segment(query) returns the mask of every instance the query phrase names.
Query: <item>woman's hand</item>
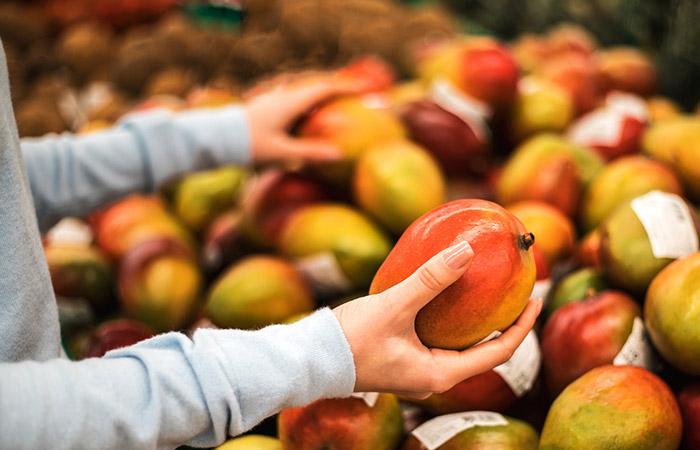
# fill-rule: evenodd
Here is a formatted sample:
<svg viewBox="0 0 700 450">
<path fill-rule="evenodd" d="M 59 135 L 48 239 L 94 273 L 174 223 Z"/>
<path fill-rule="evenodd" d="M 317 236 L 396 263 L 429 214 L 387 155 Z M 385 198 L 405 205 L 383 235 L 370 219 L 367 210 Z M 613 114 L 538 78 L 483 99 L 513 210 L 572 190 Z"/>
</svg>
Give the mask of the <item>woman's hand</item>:
<svg viewBox="0 0 700 450">
<path fill-rule="evenodd" d="M 336 161 L 342 158 L 342 152 L 335 146 L 326 140 L 306 138 L 294 138 L 288 132 L 297 119 L 323 101 L 336 96 L 361 93 L 367 90 L 369 86 L 363 81 L 328 73 L 306 73 L 291 77 L 277 78 L 259 85 L 247 96 L 248 100 L 245 106 L 246 114 L 250 125 L 253 161 L 264 162 L 286 160 L 295 160 L 325 162 Z"/>
<path fill-rule="evenodd" d="M 430 349 L 423 345 L 416 334 L 414 326 L 415 317 L 419 310 L 460 277 L 467 269 L 473 256 L 473 252 L 468 242 L 464 241 L 438 253 L 407 279 L 382 293 L 368 296 L 346 303 L 333 310 L 343 329 L 351 347 L 356 368 L 356 379 L 355 392 L 392 392 L 406 396 L 424 398 L 433 393 L 446 391 L 461 381 L 496 367 L 509 359 L 533 326 L 542 306 L 541 299 L 531 300 L 518 320 L 498 338 L 462 351 Z"/>
</svg>

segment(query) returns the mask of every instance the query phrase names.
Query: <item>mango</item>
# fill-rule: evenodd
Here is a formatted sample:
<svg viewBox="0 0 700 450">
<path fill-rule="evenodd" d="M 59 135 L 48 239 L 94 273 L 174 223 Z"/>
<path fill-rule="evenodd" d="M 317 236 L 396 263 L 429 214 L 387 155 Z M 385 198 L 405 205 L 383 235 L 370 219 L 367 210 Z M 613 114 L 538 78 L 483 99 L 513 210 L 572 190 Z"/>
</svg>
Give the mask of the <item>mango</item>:
<svg viewBox="0 0 700 450">
<path fill-rule="evenodd" d="M 164 238 L 144 242 L 133 248 L 122 259 L 119 273 L 118 284 L 121 303 L 126 314 L 142 321 L 158 332 L 168 331 L 182 328 L 190 322 L 198 305 L 200 292 L 203 282 L 199 269 L 188 250 L 176 241 Z"/>
<path fill-rule="evenodd" d="M 217 327 L 224 328 L 256 329 L 272 324 L 284 322 L 293 316 L 313 310 L 314 303 L 309 289 L 300 275 L 290 263 L 281 258 L 263 255 L 245 257 L 233 265 L 214 282 L 205 307 L 205 314 Z"/>
<path fill-rule="evenodd" d="M 571 255 L 573 251 L 576 234 L 572 221 L 557 209 L 543 202 L 529 201 L 522 201 L 510 205 L 506 208 L 519 219 L 529 231 L 537 237 L 534 247 L 539 249 L 545 258 L 549 267 Z"/>
<path fill-rule="evenodd" d="M 344 181 L 350 177 L 352 165 L 359 157 L 365 151 L 370 147 L 381 142 L 391 141 L 405 137 L 406 132 L 400 121 L 389 111 L 374 108 L 364 103 L 360 97 L 344 97 L 327 103 L 315 110 L 299 127 L 299 135 L 306 138 L 322 139 L 330 141 L 338 147 L 344 156 L 345 163 L 328 164 L 321 168 L 326 175 L 334 178 L 338 181 Z"/>
<path fill-rule="evenodd" d="M 485 105 L 493 110 L 502 110 L 512 104 L 515 98 L 519 73 L 517 65 L 509 51 L 495 40 L 483 37 L 473 37 L 464 40 L 447 42 L 429 54 L 418 65 L 419 78 L 426 84 L 442 79 L 448 81 L 467 96 Z"/>
<path fill-rule="evenodd" d="M 562 132 L 573 118 L 574 112 L 572 99 L 569 93 L 551 82 L 535 77 L 527 77 L 520 80 L 518 84 L 518 93 L 511 117 L 511 127 L 514 138 L 519 141 L 529 136 L 545 132 Z"/>
<path fill-rule="evenodd" d="M 240 256 L 244 249 L 241 213 L 234 211 L 227 211 L 214 219 L 207 227 L 203 235 L 200 252 L 200 260 L 202 267 L 208 275 L 215 275 L 219 273 L 227 266 Z"/>
<path fill-rule="evenodd" d="M 281 442 L 277 439 L 271 437 L 259 435 L 248 435 L 232 439 L 217 447 L 216 450 L 282 450 L 283 448 Z"/>
<path fill-rule="evenodd" d="M 524 421 L 489 412 L 479 411 L 473 411 L 438 417 L 426 422 L 413 431 L 404 444 L 401 450 L 424 450 L 428 449 L 415 435 L 420 434 L 422 429 L 433 427 L 437 429 L 448 427 L 447 423 L 452 417 L 456 428 L 462 427 L 472 419 L 485 416 L 497 419 L 493 424 L 475 421 L 476 426 L 472 426 L 456 433 L 444 443 L 434 448 L 438 450 L 478 450 L 482 449 L 497 450 L 536 450 L 538 446 L 538 435 L 534 428 Z"/>
<path fill-rule="evenodd" d="M 678 393 L 678 401 L 683 419 L 683 450 L 696 450 L 700 448 L 700 383 L 695 383 L 685 387 Z"/>
<path fill-rule="evenodd" d="M 101 357 L 109 351 L 120 348 L 132 345 L 156 335 L 151 328 L 140 322 L 132 319 L 114 319 L 100 324 L 91 334 L 88 341 L 86 353 L 83 357 Z"/>
<path fill-rule="evenodd" d="M 541 335 L 543 358 L 543 369 L 549 393 L 557 395 L 570 383 L 593 368 L 613 363 L 632 331 L 634 320 L 641 316 L 641 310 L 632 298 L 623 293 L 615 291 L 604 291 L 594 296 L 563 306 L 556 310 L 547 321 Z"/>
<path fill-rule="evenodd" d="M 442 250 L 463 240 L 470 244 L 475 254 L 472 263 L 463 276 L 424 307 L 417 315 L 415 325 L 418 336 L 426 346 L 450 349 L 464 349 L 478 342 L 496 330 L 501 331 L 513 323 L 525 307 L 535 281 L 535 263 L 530 248 L 535 239 L 515 216 L 496 204 L 484 200 L 468 199 L 452 201 L 430 211 L 415 221 L 403 234 L 376 274 L 370 288 L 370 294 L 379 293 L 399 283 L 418 269 L 423 263 Z"/>
<path fill-rule="evenodd" d="M 640 156 L 628 156 L 616 160 L 605 166 L 591 182 L 584 194 L 581 204 L 580 221 L 584 230 L 591 230 L 600 224 L 618 207 L 643 194 L 656 190 L 682 195 L 682 187 L 675 173 L 662 163 Z"/>
<path fill-rule="evenodd" d="M 445 201 L 445 181 L 441 171 L 434 159 L 422 148 L 407 141 L 395 141 L 390 143 L 380 144 L 369 149 L 359 158 L 354 177 L 354 196 L 360 206 L 367 211 L 392 232 L 400 235 L 413 221 L 426 212 L 436 207 Z"/>
<path fill-rule="evenodd" d="M 175 189 L 173 206 L 176 214 L 191 230 L 200 231 L 204 228 L 219 214 L 235 205 L 247 177 L 246 170 L 232 165 L 211 170 L 189 174 L 180 181 Z"/>
<path fill-rule="evenodd" d="M 658 258 L 654 256 L 649 238 L 645 229 L 629 203 L 615 210 L 601 226 L 601 237 L 600 256 L 603 269 L 607 277 L 613 285 L 627 290 L 633 293 L 643 294 L 653 279 L 662 269 L 674 260 L 670 258 Z M 695 225 L 696 232 L 698 232 L 698 219 L 692 208 L 688 208 Z"/>
<path fill-rule="evenodd" d="M 313 263 L 323 258 L 323 265 L 332 272 L 340 293 L 365 288 L 369 285 L 375 273 L 390 251 L 390 242 L 386 234 L 364 215 L 351 207 L 334 203 L 320 203 L 302 207 L 293 213 L 282 230 L 279 241 L 279 248 L 282 254 L 295 259 L 301 264 L 312 270 Z M 328 273 L 324 272 L 319 277 L 328 279 Z M 313 274 L 307 273 L 312 278 Z"/>
<path fill-rule="evenodd" d="M 656 89 L 657 76 L 655 68 L 649 57 L 640 50 L 630 47 L 612 47 L 597 52 L 595 58 L 602 75 L 604 89 L 608 91 L 621 91 L 633 93 L 642 96 L 650 96 Z"/>
<path fill-rule="evenodd" d="M 646 324 L 653 343 L 663 357 L 675 367 L 692 375 L 700 375 L 700 253 L 695 253 L 687 257 L 676 260 L 661 271 L 653 280 L 648 290 L 644 307 Z"/>
<path fill-rule="evenodd" d="M 613 448 L 617 450 L 674 450 L 679 447 L 681 436 L 681 418 L 678 406 L 670 389 L 663 381 L 647 370 L 632 366 L 603 366 L 590 371 L 568 386 L 553 403 L 546 419 L 540 441 L 540 450 L 607 450 Z"/>
<path fill-rule="evenodd" d="M 600 226 L 587 233 L 578 243 L 575 250 L 575 259 L 581 266 L 593 268 L 597 270 L 602 270 L 602 264 L 600 256 L 601 237 Z"/>
<path fill-rule="evenodd" d="M 459 176 L 471 172 L 479 173 L 485 166 L 490 147 L 490 133 L 485 123 L 479 119 L 466 120 L 441 106 L 433 100 L 420 99 L 403 105 L 400 109 L 400 116 L 409 133 L 411 139 L 429 151 L 437 160 L 447 174 Z"/>
<path fill-rule="evenodd" d="M 603 274 L 591 267 L 584 267 L 569 274 L 558 281 L 547 300 L 545 307 L 545 312 L 548 317 L 562 306 L 588 298 L 607 288 L 607 283 Z"/>
<path fill-rule="evenodd" d="M 644 135 L 642 144 L 644 152 L 655 158 L 667 163 L 678 174 L 688 194 L 694 199 L 700 199 L 700 169 L 697 162 L 700 158 L 700 116 L 681 116 L 654 123 Z"/>
<path fill-rule="evenodd" d="M 567 52 L 558 56 L 545 59 L 534 74 L 539 76 L 567 91 L 573 100 L 575 115 L 579 115 L 595 108 L 602 102 L 604 93 L 604 85 L 600 71 L 592 62 L 589 56 L 571 52 Z"/>
<path fill-rule="evenodd" d="M 155 196 L 132 195 L 111 205 L 104 209 L 92 215 L 91 222 L 95 231 L 96 240 L 101 249 L 112 258 L 119 259 L 133 247 L 149 240 L 160 238 L 168 238 L 178 241 L 190 251 L 194 252 L 194 239 L 188 230 L 169 213 L 161 199 Z"/>
<path fill-rule="evenodd" d="M 99 311 L 103 311 L 115 305 L 115 279 L 112 265 L 108 259 L 98 248 L 90 246 L 65 245 L 47 245 L 44 250 L 54 290 L 57 296 L 76 298 L 82 298 L 88 301 L 92 307 Z"/>
<path fill-rule="evenodd" d="M 552 134 L 540 134 L 529 139 L 520 145 L 506 163 L 497 183 L 497 198 L 499 202 L 506 205 L 523 200 L 536 200 L 551 204 L 572 218 L 578 207 L 580 193 L 603 167 L 602 159 L 591 151 L 574 145 L 560 137 Z"/>
<path fill-rule="evenodd" d="M 649 113 L 649 118 L 651 123 L 662 121 L 668 119 L 676 118 L 682 115 L 682 110 L 680 106 L 672 100 L 668 98 L 660 96 L 657 96 L 647 99 L 647 109 Z"/>
<path fill-rule="evenodd" d="M 331 399 L 317 401 L 305 407 L 289 408 L 281 411 L 278 420 L 279 437 L 284 450 L 322 450 L 331 448 L 361 450 L 395 450 L 399 444 L 402 436 L 403 421 L 398 401 L 393 394 L 380 394 L 373 406 L 369 406 L 364 399 L 357 398 Z"/>
<path fill-rule="evenodd" d="M 281 231 L 292 213 L 301 207 L 310 204 L 325 201 L 330 201 L 333 197 L 331 189 L 323 182 L 307 173 L 277 169 L 269 169 L 260 173 L 246 188 L 242 199 L 243 232 L 247 238 L 257 245 L 266 248 L 271 248 L 278 243 Z"/>
</svg>

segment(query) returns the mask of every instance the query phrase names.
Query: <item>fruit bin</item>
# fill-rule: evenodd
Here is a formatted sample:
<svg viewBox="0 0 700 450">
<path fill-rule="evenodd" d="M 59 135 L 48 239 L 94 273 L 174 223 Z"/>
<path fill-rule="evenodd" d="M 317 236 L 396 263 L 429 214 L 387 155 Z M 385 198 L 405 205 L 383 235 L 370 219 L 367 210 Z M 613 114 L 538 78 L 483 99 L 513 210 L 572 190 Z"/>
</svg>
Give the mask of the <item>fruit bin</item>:
<svg viewBox="0 0 700 450">
<path fill-rule="evenodd" d="M 81 217 L 64 218 L 42 238 L 59 309 L 64 349 L 72 359 L 95 357 L 166 331 L 192 332 L 199 327 L 252 329 L 300 320 L 318 307 L 336 305 L 392 286 L 477 220 L 468 217 L 425 240 L 420 234 L 450 208 L 511 227 L 508 237 L 473 238 L 476 262 L 490 268 L 476 289 L 464 278 L 449 289 L 461 309 L 440 299 L 420 313 L 415 325 L 424 344 L 462 349 L 513 323 L 523 304 L 502 305 L 509 291 L 546 298 L 539 322 L 508 362 L 422 400 L 370 393 L 288 409 L 221 447 L 225 450 L 355 448 L 361 450 L 544 449 L 700 449 L 700 108 L 699 62 L 686 42 L 694 36 L 687 18 L 700 15 L 682 0 L 673 9 L 653 2 L 619 2 L 593 1 L 601 15 L 575 12 L 572 2 L 461 2 L 364 0 L 209 2 L 45 1 L 0 4 L 0 35 L 7 56 L 18 128 L 22 138 L 61 132 L 98 133 L 131 113 L 163 108 L 173 112 L 235 105 L 264 88 L 257 82 L 309 69 L 324 69 L 367 82 L 372 92 L 329 100 L 308 112 L 289 133 L 330 141 L 342 151 L 343 162 L 328 164 L 229 166 L 188 174 L 152 194 L 135 194 Z M 472 312 L 488 303 L 476 323 L 459 324 L 449 319 Z M 446 332 L 430 337 L 430 323 L 442 321 Z M 624 23 L 610 32 L 602 23 Z M 654 13 L 666 20 L 652 25 Z"/>
</svg>

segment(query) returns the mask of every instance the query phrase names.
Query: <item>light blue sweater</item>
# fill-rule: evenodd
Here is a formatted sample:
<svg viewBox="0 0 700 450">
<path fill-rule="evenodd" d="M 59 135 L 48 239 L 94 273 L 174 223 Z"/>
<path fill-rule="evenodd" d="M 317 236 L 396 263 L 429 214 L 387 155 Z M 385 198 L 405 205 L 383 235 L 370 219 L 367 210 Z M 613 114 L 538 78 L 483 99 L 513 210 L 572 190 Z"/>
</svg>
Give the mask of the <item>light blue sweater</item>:
<svg viewBox="0 0 700 450">
<path fill-rule="evenodd" d="M 244 112 L 238 107 L 176 114 L 160 112 L 129 118 L 112 130 L 82 137 L 62 136 L 19 141 L 10 99 L 5 58 L 0 44 L 0 449 L 137 449 L 172 448 L 180 445 L 215 446 L 229 435 L 238 435 L 282 408 L 305 404 L 320 398 L 348 396 L 354 388 L 355 374 L 352 355 L 340 325 L 327 308 L 293 325 L 273 326 L 254 332 L 231 330 L 199 330 L 192 340 L 179 333 L 166 333 L 134 346 L 108 353 L 104 358 L 72 362 L 60 359 L 60 340 L 56 306 L 39 234 L 64 215 L 84 215 L 96 207 L 135 191 L 151 191 L 170 178 L 185 172 L 221 164 L 249 162 L 250 141 Z"/>
</svg>

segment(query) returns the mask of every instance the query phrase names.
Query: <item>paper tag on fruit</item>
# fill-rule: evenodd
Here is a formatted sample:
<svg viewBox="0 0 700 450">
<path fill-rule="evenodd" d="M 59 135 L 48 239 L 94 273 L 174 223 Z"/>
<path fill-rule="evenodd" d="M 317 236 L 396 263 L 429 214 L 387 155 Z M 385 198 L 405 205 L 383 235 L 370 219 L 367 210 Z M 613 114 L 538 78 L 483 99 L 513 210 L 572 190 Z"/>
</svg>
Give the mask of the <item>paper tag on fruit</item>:
<svg viewBox="0 0 700 450">
<path fill-rule="evenodd" d="M 648 121 L 649 115 L 645 101 L 641 97 L 627 93 L 619 92 L 611 92 L 606 98 L 606 108 L 626 117 L 631 117 L 643 122 Z"/>
<path fill-rule="evenodd" d="M 545 300 L 552 286 L 552 282 L 550 278 L 543 280 L 539 280 L 534 283 L 533 289 L 529 298 L 536 299 L 540 298 Z"/>
<path fill-rule="evenodd" d="M 376 403 L 380 394 L 376 392 L 369 392 L 367 393 L 355 393 L 351 394 L 351 397 L 356 398 L 362 399 L 368 407 L 373 408 Z"/>
<path fill-rule="evenodd" d="M 493 370 L 498 373 L 513 391 L 517 397 L 521 397 L 531 390 L 539 373 L 541 362 L 541 354 L 538 341 L 534 332 L 530 331 L 526 337 L 514 353 L 510 360 L 505 363 L 494 368 Z"/>
<path fill-rule="evenodd" d="M 411 434 L 429 450 L 435 450 L 461 432 L 468 429 L 479 426 L 485 427 L 496 426 L 504 426 L 508 424 L 507 420 L 501 415 L 497 413 L 484 411 L 472 411 L 440 416 L 426 422 L 415 429 Z"/>
<path fill-rule="evenodd" d="M 652 370 L 656 367 L 657 363 L 653 350 L 646 334 L 643 322 L 640 317 L 635 317 L 632 330 L 625 343 L 620 351 L 613 361 L 613 365 L 632 365 L 641 367 Z"/>
<path fill-rule="evenodd" d="M 606 108 L 591 112 L 583 116 L 570 127 L 568 133 L 568 138 L 573 142 L 579 145 L 586 146 L 613 146 L 618 144 L 622 130 L 622 126 L 624 121 L 624 116 L 615 111 Z"/>
<path fill-rule="evenodd" d="M 348 279 L 342 270 L 334 254 L 330 252 L 326 252 L 298 259 L 295 264 L 297 268 L 307 280 L 317 294 L 324 296 L 346 293 L 352 289 L 352 283 Z"/>
<path fill-rule="evenodd" d="M 92 231 L 88 225 L 79 219 L 67 217 L 61 220 L 47 232 L 45 238 L 47 245 L 73 245 L 83 247 L 88 247 L 93 240 L 93 235 Z"/>
<path fill-rule="evenodd" d="M 438 79 L 431 85 L 431 96 L 434 102 L 442 108 L 458 117 L 469 126 L 480 141 L 486 141 L 489 136 L 489 130 L 486 124 L 486 119 L 490 117 L 491 113 L 490 109 L 486 104 L 468 96 L 457 89 L 448 80 L 442 79 Z"/>
<path fill-rule="evenodd" d="M 678 195 L 655 191 L 636 198 L 631 203 L 631 207 L 644 227 L 649 239 L 654 257 L 659 258 L 680 258 L 698 251 L 698 237 L 690 211 L 686 203 Z"/>
</svg>

